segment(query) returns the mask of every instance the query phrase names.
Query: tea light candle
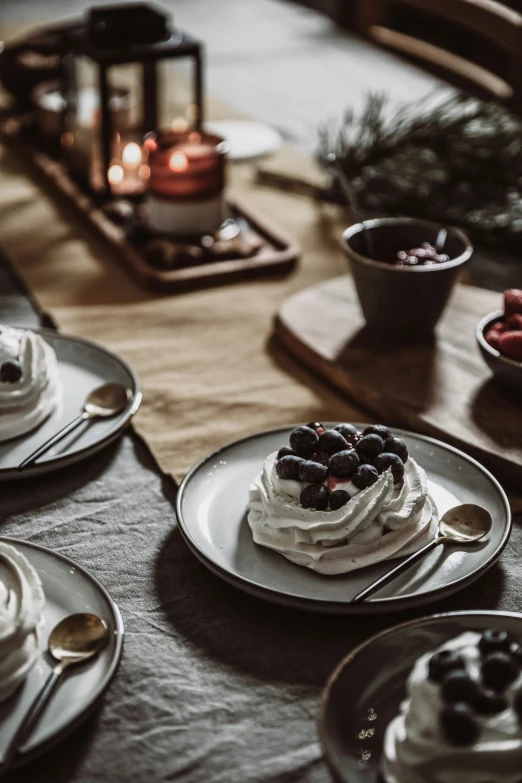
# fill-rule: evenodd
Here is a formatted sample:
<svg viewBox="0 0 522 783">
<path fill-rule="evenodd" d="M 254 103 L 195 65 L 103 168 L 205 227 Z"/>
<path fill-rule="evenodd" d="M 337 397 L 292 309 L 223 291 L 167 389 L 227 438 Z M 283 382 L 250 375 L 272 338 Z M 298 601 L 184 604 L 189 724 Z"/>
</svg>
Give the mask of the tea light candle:
<svg viewBox="0 0 522 783">
<path fill-rule="evenodd" d="M 161 232 L 175 234 L 198 234 L 214 232 L 223 222 L 225 214 L 224 200 L 226 148 L 223 139 L 212 134 L 190 131 L 180 132 L 172 130 L 161 132 L 156 136 L 151 135 L 145 141 L 144 145 L 149 154 L 150 175 L 146 209 L 149 226 Z"/>
<path fill-rule="evenodd" d="M 111 194 L 116 195 L 134 195 L 142 193 L 146 190 L 150 170 L 147 164 L 147 154 L 137 142 L 130 139 L 133 137 L 116 134 L 116 139 L 113 145 L 111 163 L 107 173 Z M 102 191 L 105 186 L 105 180 L 103 176 L 103 166 L 100 154 L 96 154 L 93 160 L 91 169 L 90 184 L 95 191 Z"/>
</svg>

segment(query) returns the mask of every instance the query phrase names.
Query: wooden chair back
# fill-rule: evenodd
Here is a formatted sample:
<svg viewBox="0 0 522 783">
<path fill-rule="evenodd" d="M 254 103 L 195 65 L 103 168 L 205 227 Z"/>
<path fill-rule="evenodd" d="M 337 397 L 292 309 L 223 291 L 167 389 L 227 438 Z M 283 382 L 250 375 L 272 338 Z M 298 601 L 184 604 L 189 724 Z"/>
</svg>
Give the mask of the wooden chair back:
<svg viewBox="0 0 522 783">
<path fill-rule="evenodd" d="M 457 26 L 485 41 L 491 42 L 507 56 L 508 67 L 502 77 L 481 65 L 438 46 L 387 26 L 386 21 L 390 7 L 399 5 L 391 0 L 360 0 L 358 14 L 358 26 L 361 33 L 376 43 L 408 58 L 458 87 L 463 88 L 482 97 L 495 98 L 507 103 L 517 113 L 522 114 L 522 14 L 495 0 L 400 0 L 400 8 L 408 7 L 435 20 Z"/>
</svg>

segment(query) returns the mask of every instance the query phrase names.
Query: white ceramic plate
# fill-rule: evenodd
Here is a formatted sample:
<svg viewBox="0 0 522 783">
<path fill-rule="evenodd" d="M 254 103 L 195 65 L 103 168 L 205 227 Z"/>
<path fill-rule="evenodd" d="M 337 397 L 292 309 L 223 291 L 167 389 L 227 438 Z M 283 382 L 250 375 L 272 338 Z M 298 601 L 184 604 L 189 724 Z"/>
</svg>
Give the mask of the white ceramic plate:
<svg viewBox="0 0 522 783">
<path fill-rule="evenodd" d="M 69 614 L 86 612 L 96 614 L 107 623 L 109 630 L 109 640 L 107 645 L 92 662 L 72 668 L 64 677 L 53 694 L 30 738 L 22 748 L 19 763 L 24 763 L 61 739 L 87 717 L 96 706 L 99 698 L 109 684 L 117 668 L 122 651 L 123 641 L 123 625 L 119 609 L 101 584 L 88 572 L 69 559 L 52 551 L 31 543 L 0 536 L 0 541 L 14 546 L 24 554 L 39 574 L 46 597 L 44 639 L 46 640 L 55 624 Z M 44 654 L 36 663 L 19 689 L 5 702 L 0 703 L 0 760 L 9 741 L 50 672 L 51 668 L 50 659 Z"/>
<path fill-rule="evenodd" d="M 433 439 L 400 430 L 392 430 L 406 441 L 411 455 L 427 471 L 430 492 L 440 514 L 461 503 L 476 503 L 488 509 L 493 519 L 493 529 L 484 541 L 464 550 L 442 546 L 366 602 L 352 605 L 350 599 L 399 561 L 389 561 L 340 576 L 324 576 L 290 562 L 276 552 L 254 544 L 246 516 L 249 487 L 254 477 L 260 473 L 266 456 L 287 443 L 293 426 L 261 433 L 233 443 L 206 457 L 191 470 L 182 483 L 177 498 L 177 513 L 181 531 L 190 549 L 214 573 L 249 593 L 285 605 L 329 613 L 367 614 L 406 609 L 434 601 L 458 591 L 479 577 L 495 562 L 508 540 L 511 529 L 511 514 L 505 493 L 491 474 L 477 462 L 458 450 Z M 357 424 L 360 429 L 367 425 Z"/>
<path fill-rule="evenodd" d="M 351 651 L 332 674 L 323 694 L 319 722 L 319 730 L 324 754 L 336 780 L 346 783 L 385 783 L 380 773 L 384 735 L 389 722 L 399 713 L 400 705 L 405 697 L 406 683 L 414 664 L 419 657 L 467 631 L 481 632 L 491 628 L 509 632 L 522 643 L 522 616 L 513 613 L 493 612 L 456 612 L 426 617 L 401 624 L 376 635 Z M 466 769 L 460 769 L 460 780 L 467 782 Z"/>
<path fill-rule="evenodd" d="M 227 143 L 227 155 L 230 160 L 241 161 L 258 158 L 274 153 L 281 145 L 281 136 L 273 127 L 259 122 L 244 120 L 226 120 L 205 123 L 205 130 L 222 137 Z"/>
<path fill-rule="evenodd" d="M 52 347 L 57 354 L 61 389 L 61 398 L 57 407 L 51 415 L 40 427 L 21 437 L 0 443 L 0 481 L 31 477 L 71 465 L 103 448 L 121 434 L 138 408 L 141 401 L 140 381 L 129 365 L 116 355 L 93 343 L 86 340 L 61 334 L 49 329 L 37 330 Z M 109 382 L 121 383 L 131 390 L 132 395 L 125 410 L 113 418 L 85 423 L 45 454 L 32 466 L 18 474 L 17 467 L 22 461 L 59 430 L 81 413 L 84 401 L 90 391 L 100 385 Z"/>
</svg>

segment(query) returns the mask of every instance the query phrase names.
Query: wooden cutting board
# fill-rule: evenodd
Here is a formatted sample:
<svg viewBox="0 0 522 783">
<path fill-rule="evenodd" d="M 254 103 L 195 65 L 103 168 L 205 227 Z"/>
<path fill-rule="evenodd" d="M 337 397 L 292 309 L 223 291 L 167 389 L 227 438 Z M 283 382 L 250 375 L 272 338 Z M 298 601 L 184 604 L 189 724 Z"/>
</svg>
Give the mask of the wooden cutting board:
<svg viewBox="0 0 522 783">
<path fill-rule="evenodd" d="M 351 278 L 343 275 L 297 293 L 284 302 L 276 319 L 276 333 L 285 346 L 316 373 L 335 385 L 353 400 L 367 409 L 379 422 L 416 431 L 439 439 L 456 446 L 477 459 L 495 474 L 500 481 L 520 491 L 522 487 L 522 396 L 499 385 L 483 361 L 475 341 L 475 326 L 482 316 L 501 307 L 501 295 L 465 285 L 458 286 L 440 324 L 436 338 L 430 343 L 414 342 L 395 345 L 386 343 L 386 335 L 371 337 L 366 333 Z"/>
</svg>

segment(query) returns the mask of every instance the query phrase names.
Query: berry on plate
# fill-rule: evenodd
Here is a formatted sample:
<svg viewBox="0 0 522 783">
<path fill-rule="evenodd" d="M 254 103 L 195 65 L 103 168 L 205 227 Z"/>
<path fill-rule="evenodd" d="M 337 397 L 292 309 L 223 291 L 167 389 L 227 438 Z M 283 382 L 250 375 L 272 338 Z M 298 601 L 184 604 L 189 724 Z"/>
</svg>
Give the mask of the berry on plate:
<svg viewBox="0 0 522 783">
<path fill-rule="evenodd" d="M 484 660 L 482 666 L 482 678 L 486 686 L 498 691 L 502 691 L 517 678 L 520 673 L 520 667 L 515 659 L 505 652 L 495 652 L 487 655 Z"/>
<path fill-rule="evenodd" d="M 308 456 L 311 452 L 316 450 L 319 439 L 317 432 L 313 429 L 307 426 L 300 426 L 293 430 L 290 436 L 290 446 L 294 452 L 303 457 Z"/>
<path fill-rule="evenodd" d="M 480 728 L 475 718 L 474 713 L 471 707 L 464 703 L 457 703 L 446 706 L 443 711 L 441 717 L 441 725 L 443 732 L 451 744 L 461 746 L 472 745 L 478 737 L 480 732 Z"/>
<path fill-rule="evenodd" d="M 378 456 L 382 452 L 384 451 L 384 441 L 379 435 L 373 433 L 363 436 L 360 441 L 357 443 L 356 448 L 357 453 L 362 457 L 372 459 Z"/>
<path fill-rule="evenodd" d="M 344 490 L 335 490 L 330 494 L 329 503 L 331 510 L 337 510 L 347 504 L 351 499 L 350 494 Z"/>
<path fill-rule="evenodd" d="M 498 343 L 500 335 L 500 332 L 491 328 L 485 333 L 484 337 L 487 343 L 492 347 L 498 350 Z"/>
<path fill-rule="evenodd" d="M 358 489 L 364 489 L 374 484 L 378 479 L 379 474 L 376 468 L 371 465 L 365 465 L 360 466 L 355 472 L 352 477 L 352 482 Z"/>
<path fill-rule="evenodd" d="M 522 313 L 522 290 L 516 289 L 509 289 L 504 292 L 504 309 L 506 317 L 516 313 Z"/>
<path fill-rule="evenodd" d="M 515 313 L 508 318 L 506 322 L 506 326 L 505 331 L 512 330 L 515 331 L 522 331 L 522 313 Z M 503 329 L 498 331 L 504 331 Z"/>
<path fill-rule="evenodd" d="M 326 467 L 314 461 L 308 460 L 303 460 L 299 466 L 299 479 L 303 482 L 320 483 L 326 479 L 328 471 Z"/>
<path fill-rule="evenodd" d="M 300 464 L 305 461 L 301 457 L 289 455 L 287 456 L 283 456 L 276 464 L 276 471 L 278 476 L 283 479 L 299 481 L 299 470 Z"/>
<path fill-rule="evenodd" d="M 465 663 L 463 657 L 459 654 L 450 650 L 441 650 L 431 656 L 428 665 L 428 671 L 429 679 L 435 682 L 440 682 L 447 673 L 454 670 L 465 668 Z"/>
<path fill-rule="evenodd" d="M 348 449 L 339 452 L 331 456 L 329 463 L 329 470 L 332 475 L 338 477 L 350 477 L 355 471 L 359 467 L 360 461 L 356 451 L 352 449 Z"/>
<path fill-rule="evenodd" d="M 380 475 L 390 468 L 393 476 L 393 480 L 395 484 L 399 482 L 403 479 L 405 470 L 403 461 L 401 459 L 398 455 L 391 453 L 383 452 L 375 458 L 373 464 Z"/>
<path fill-rule="evenodd" d="M 371 434 L 375 434 L 381 437 L 383 441 L 390 437 L 391 437 L 391 433 L 389 429 L 382 425 L 376 424 L 378 425 L 370 425 L 363 430 L 363 436 L 369 435 Z"/>
<path fill-rule="evenodd" d="M 507 331 L 500 334 L 496 347 L 503 356 L 518 361 L 522 361 L 522 332 L 518 331 Z"/>
<path fill-rule="evenodd" d="M 321 484 L 311 484 L 301 491 L 300 500 L 301 505 L 305 508 L 312 508 L 318 510 L 324 510 L 327 508 L 329 499 L 329 493 L 326 487 Z"/>
<path fill-rule="evenodd" d="M 278 460 L 285 456 L 298 456 L 296 455 L 295 455 L 291 448 L 285 446 L 281 448 L 278 452 L 277 457 Z"/>
<path fill-rule="evenodd" d="M 345 438 L 337 431 L 332 429 L 328 429 L 319 437 L 318 450 L 327 453 L 331 455 L 344 450 L 349 449 L 349 445 Z"/>
<path fill-rule="evenodd" d="M 395 454 L 400 457 L 403 463 L 406 463 L 408 459 L 408 450 L 406 444 L 400 437 L 392 436 L 385 440 L 384 445 L 384 449 L 386 453 L 390 453 Z"/>
<path fill-rule="evenodd" d="M 340 433 L 351 446 L 355 446 L 361 436 L 357 429 L 351 424 L 342 423 L 333 428 Z"/>
</svg>

